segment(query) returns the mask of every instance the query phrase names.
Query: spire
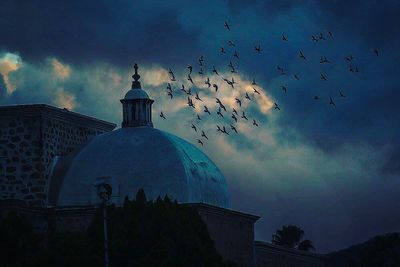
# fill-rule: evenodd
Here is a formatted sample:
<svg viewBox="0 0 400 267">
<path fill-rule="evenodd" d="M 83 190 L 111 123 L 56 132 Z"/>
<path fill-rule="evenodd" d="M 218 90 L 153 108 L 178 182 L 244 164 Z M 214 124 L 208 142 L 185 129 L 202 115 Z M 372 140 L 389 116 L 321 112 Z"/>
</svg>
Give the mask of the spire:
<svg viewBox="0 0 400 267">
<path fill-rule="evenodd" d="M 132 75 L 133 80 L 132 83 L 132 87 L 130 88 L 135 89 L 141 89 L 141 83 L 139 82 L 140 76 L 138 73 L 138 66 L 135 62 L 134 69 L 135 69 L 135 73 L 136 74 Z"/>
</svg>

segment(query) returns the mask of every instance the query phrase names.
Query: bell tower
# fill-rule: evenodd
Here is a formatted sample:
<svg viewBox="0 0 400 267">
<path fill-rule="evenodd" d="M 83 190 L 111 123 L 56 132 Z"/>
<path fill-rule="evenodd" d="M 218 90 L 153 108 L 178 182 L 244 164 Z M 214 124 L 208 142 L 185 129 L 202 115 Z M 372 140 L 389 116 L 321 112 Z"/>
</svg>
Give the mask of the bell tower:
<svg viewBox="0 0 400 267">
<path fill-rule="evenodd" d="M 127 127 L 153 127 L 152 118 L 152 105 L 154 100 L 150 99 L 148 95 L 141 87 L 141 83 L 139 82 L 140 76 L 138 73 L 138 66 L 136 63 L 134 66 L 135 72 L 133 76 L 132 86 L 130 90 L 126 94 L 124 98 L 120 100 L 123 106 L 123 121 L 121 126 L 124 128 Z"/>
</svg>

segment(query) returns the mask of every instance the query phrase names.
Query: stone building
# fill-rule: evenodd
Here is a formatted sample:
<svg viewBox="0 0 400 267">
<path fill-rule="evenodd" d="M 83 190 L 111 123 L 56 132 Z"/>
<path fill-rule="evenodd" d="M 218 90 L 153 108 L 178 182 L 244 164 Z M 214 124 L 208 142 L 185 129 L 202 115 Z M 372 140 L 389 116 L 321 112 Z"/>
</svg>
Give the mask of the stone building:
<svg viewBox="0 0 400 267">
<path fill-rule="evenodd" d="M 66 110 L 44 105 L 25 105 L 0 107 L 0 212 L 16 208 L 28 216 L 39 231 L 54 228 L 82 229 L 87 226 L 100 202 L 95 190 L 95 185 L 105 183 L 113 186 L 111 202 L 120 206 L 125 196 L 133 197 L 139 188 L 143 188 L 150 199 L 166 195 L 184 205 L 189 205 L 196 209 L 204 221 L 219 253 L 226 259 L 231 260 L 244 267 L 257 266 L 324 266 L 323 258 L 315 254 L 285 249 L 254 240 L 254 225 L 260 217 L 240 212 L 231 209 L 229 194 L 224 176 L 215 164 L 201 151 L 191 144 L 176 136 L 153 127 L 151 109 L 153 101 L 141 87 L 136 64 L 132 87 L 121 101 L 123 108 L 123 120 L 120 129 L 114 130 L 115 124 L 103 121 Z"/>
</svg>

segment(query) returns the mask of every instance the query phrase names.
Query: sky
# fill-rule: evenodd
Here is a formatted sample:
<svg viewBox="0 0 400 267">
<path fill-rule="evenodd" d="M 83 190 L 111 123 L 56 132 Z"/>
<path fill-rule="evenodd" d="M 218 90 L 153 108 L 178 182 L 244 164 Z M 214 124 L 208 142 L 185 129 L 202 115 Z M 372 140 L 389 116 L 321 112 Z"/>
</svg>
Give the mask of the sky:
<svg viewBox="0 0 400 267">
<path fill-rule="evenodd" d="M 0 105 L 35 103 L 47 103 L 120 124 L 122 109 L 119 101 L 130 88 L 133 64 L 138 63 L 142 86 L 156 102 L 153 106 L 153 120 L 156 127 L 180 136 L 202 149 L 219 167 L 226 177 L 234 209 L 262 216 L 256 225 L 256 239 L 269 241 L 276 229 L 287 224 L 299 225 L 305 232 L 305 237 L 313 241 L 319 253 L 331 252 L 365 240 L 375 235 L 399 230 L 400 220 L 400 108 L 399 102 L 400 39 L 397 28 L 400 23 L 400 2 L 359 0 L 349 1 L 237 1 L 104 1 L 26 1 L 2 0 L 0 6 Z M 199 94 L 203 102 L 194 99 L 196 110 L 186 106 L 187 95 L 180 90 L 182 84 Z M 196 142 L 201 136 L 190 128 L 192 123 L 206 132 L 209 138 L 202 147 Z M 239 118 L 236 124 L 231 118 L 232 108 L 246 112 L 249 121 Z M 224 118 L 218 117 L 215 96 L 227 107 Z M 188 64 L 193 66 L 194 87 L 187 80 Z M 172 101 L 167 95 L 166 85 L 170 82 L 175 94 Z M 220 88 L 217 92 L 204 83 L 207 77 Z M 231 135 L 219 134 L 215 125 L 225 126 Z M 200 68 L 198 60 L 203 55 L 205 76 L 198 74 Z M 236 83 L 233 89 L 221 78 L 233 78 Z M 228 65 L 231 60 L 238 73 L 231 73 Z M 170 81 L 169 69 L 173 70 L 177 81 Z M 212 115 L 203 113 L 203 104 L 210 108 Z M 235 103 L 235 96 L 243 101 L 242 108 Z M 238 134 L 230 130 L 230 124 L 237 126 Z M 329 63 L 320 63 L 321 57 L 326 57 Z M 157 116 L 162 110 L 167 120 Z M 211 73 L 214 65 L 220 75 Z M 228 46 L 228 40 L 234 41 L 235 47 Z M 260 54 L 253 48 L 259 45 L 261 49 Z M 252 101 L 244 99 L 247 91 Z M 318 36 L 318 41 L 312 41 L 312 35 Z M 252 125 L 253 118 L 258 123 L 259 127 Z M 223 27 L 226 20 L 231 30 Z M 350 72 L 350 65 L 359 71 Z M 282 66 L 285 75 L 276 69 Z M 301 50 L 306 59 L 298 57 Z M 225 54 L 220 53 L 221 46 L 226 50 Z M 321 73 L 328 79 L 322 81 Z M 275 102 L 281 110 L 274 109 Z M 258 84 L 252 86 L 253 78 Z M 196 113 L 203 119 L 197 120 Z M 239 58 L 233 56 L 236 50 Z"/>
</svg>

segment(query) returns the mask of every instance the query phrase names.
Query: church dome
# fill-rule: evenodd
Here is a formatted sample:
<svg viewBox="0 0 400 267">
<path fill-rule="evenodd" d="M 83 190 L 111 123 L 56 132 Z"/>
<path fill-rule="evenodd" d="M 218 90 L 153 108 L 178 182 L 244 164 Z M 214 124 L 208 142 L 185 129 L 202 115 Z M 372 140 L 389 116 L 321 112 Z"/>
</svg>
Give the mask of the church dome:
<svg viewBox="0 0 400 267">
<path fill-rule="evenodd" d="M 111 201 L 118 205 L 122 204 L 125 196 L 133 197 L 140 188 L 144 189 L 149 199 L 155 199 L 159 196 L 163 197 L 167 195 L 181 203 L 205 203 L 221 207 L 228 208 L 230 204 L 226 182 L 224 176 L 214 163 L 202 152 L 197 148 L 179 137 L 151 127 L 127 127 L 96 136 L 84 146 L 65 158 L 60 159 L 54 168 L 52 182 L 50 189 L 50 204 L 60 206 L 88 205 L 100 203 L 95 190 L 95 185 L 105 181 L 112 185 L 113 191 Z"/>
<path fill-rule="evenodd" d="M 143 99 L 149 99 L 149 97 L 147 93 L 143 90 L 141 89 L 130 89 L 126 94 L 124 98 L 126 100 Z"/>
</svg>

